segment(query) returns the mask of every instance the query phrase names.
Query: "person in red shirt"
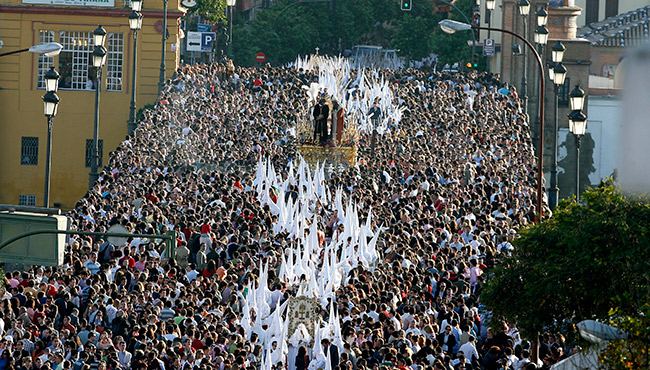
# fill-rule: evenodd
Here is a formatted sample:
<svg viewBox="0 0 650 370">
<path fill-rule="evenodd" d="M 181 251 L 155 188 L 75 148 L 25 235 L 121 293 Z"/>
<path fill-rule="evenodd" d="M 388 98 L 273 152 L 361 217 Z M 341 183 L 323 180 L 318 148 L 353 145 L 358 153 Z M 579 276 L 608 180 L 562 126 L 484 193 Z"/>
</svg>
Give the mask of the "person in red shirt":
<svg viewBox="0 0 650 370">
<path fill-rule="evenodd" d="M 130 256 L 130 251 L 129 247 L 125 247 L 123 251 L 124 255 L 119 261 L 119 265 L 124 267 L 123 262 L 124 260 L 128 260 L 128 268 L 132 270 L 133 269 L 135 264 L 135 260 L 134 258 Z"/>
</svg>

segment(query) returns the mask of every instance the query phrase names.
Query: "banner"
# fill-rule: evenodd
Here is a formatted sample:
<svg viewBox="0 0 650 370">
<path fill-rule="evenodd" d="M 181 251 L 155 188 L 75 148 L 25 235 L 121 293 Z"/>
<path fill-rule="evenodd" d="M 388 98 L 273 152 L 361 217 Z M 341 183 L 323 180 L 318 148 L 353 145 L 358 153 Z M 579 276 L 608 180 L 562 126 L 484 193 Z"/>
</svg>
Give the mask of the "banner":
<svg viewBox="0 0 650 370">
<path fill-rule="evenodd" d="M 54 5 L 77 6 L 85 6 L 108 7 L 115 7 L 115 0 L 23 0 L 22 2 L 25 4 L 31 4 Z"/>
</svg>

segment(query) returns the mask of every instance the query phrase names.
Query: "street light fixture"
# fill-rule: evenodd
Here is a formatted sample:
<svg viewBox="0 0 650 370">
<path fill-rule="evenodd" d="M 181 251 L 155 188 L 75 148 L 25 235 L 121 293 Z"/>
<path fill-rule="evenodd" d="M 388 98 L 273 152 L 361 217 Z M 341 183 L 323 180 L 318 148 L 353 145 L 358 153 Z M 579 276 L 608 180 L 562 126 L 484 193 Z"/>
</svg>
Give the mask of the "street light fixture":
<svg viewBox="0 0 650 370">
<path fill-rule="evenodd" d="M 47 93 L 42 98 L 44 105 L 44 113 L 47 118 L 47 127 L 48 133 L 47 138 L 46 161 L 44 193 L 44 207 L 49 208 L 50 188 L 50 178 L 52 139 L 53 118 L 57 113 L 58 104 L 60 100 L 56 93 L 58 88 L 59 74 L 52 66 L 49 71 L 44 76 Z"/>
<path fill-rule="evenodd" d="M 554 74 L 554 76 L 553 81 L 555 85 L 559 87 L 559 86 L 563 85 L 566 77 L 567 71 L 566 67 L 561 63 L 557 62 L 559 63 L 556 63 L 553 70 Z"/>
<path fill-rule="evenodd" d="M 486 9 L 490 11 L 494 10 L 495 9 L 496 1 L 497 0 L 486 0 Z"/>
<path fill-rule="evenodd" d="M 136 69 L 137 61 L 137 42 L 138 30 L 141 30 L 143 17 L 139 10 L 134 9 L 137 8 L 141 9 L 142 5 L 142 0 L 138 0 L 137 3 L 132 1 L 133 10 L 129 16 L 129 26 L 133 33 L 133 55 L 132 70 L 131 93 L 131 99 L 129 113 L 129 120 L 127 124 L 127 131 L 129 135 L 135 131 L 136 127 L 136 79 L 137 67 Z"/>
<path fill-rule="evenodd" d="M 518 5 L 519 9 L 519 14 L 523 16 L 527 16 L 529 15 L 530 7 L 530 2 L 527 0 L 521 0 Z"/>
<path fill-rule="evenodd" d="M 537 21 L 537 25 L 540 26 L 545 26 L 547 25 L 548 17 L 548 13 L 545 8 L 540 8 L 536 13 Z"/>
<path fill-rule="evenodd" d="M 37 54 L 46 56 L 51 57 L 58 55 L 61 51 L 63 47 L 61 44 L 54 42 L 44 44 L 32 46 L 31 47 L 3 53 L 0 53 L 0 57 L 16 54 L 24 52 L 31 52 Z"/>
<path fill-rule="evenodd" d="M 575 110 L 582 110 L 583 108 L 584 103 L 585 99 L 585 92 L 578 86 L 580 85 L 576 85 L 576 86 L 570 93 L 570 107 L 572 111 Z"/>
<path fill-rule="evenodd" d="M 569 131 L 574 134 L 576 141 L 576 190 L 575 188 L 577 202 L 581 201 L 580 200 L 580 153 L 581 139 L 586 133 L 587 116 L 580 110 L 574 110 L 568 115 L 569 119 Z M 582 100 L 584 103 L 584 91 L 583 91 L 577 87 L 572 91 L 571 96 L 577 89 L 582 91 L 582 96 L 575 98 Z"/>
<path fill-rule="evenodd" d="M 104 64 L 105 64 L 107 52 L 105 47 L 103 46 L 106 39 L 107 33 L 105 29 L 100 25 L 93 32 L 93 39 L 95 46 L 92 55 L 92 64 L 95 69 L 96 78 L 95 79 L 95 111 L 93 135 L 93 144 L 91 152 L 91 170 L 89 174 L 89 188 L 92 188 L 98 178 L 99 156 L 99 150 L 98 145 L 99 141 L 98 137 L 99 129 L 99 110 L 100 94 L 102 82 L 102 69 Z"/>
<path fill-rule="evenodd" d="M 93 32 L 93 41 L 95 46 L 103 46 L 106 39 L 107 33 L 107 32 L 100 24 Z"/>
<path fill-rule="evenodd" d="M 559 63 L 563 61 L 563 57 L 566 49 L 564 45 L 559 41 L 557 41 L 552 47 L 552 58 L 553 62 Z"/>
<path fill-rule="evenodd" d="M 546 26 L 538 26 L 535 31 L 535 43 L 536 43 L 542 46 L 546 45 L 548 39 L 549 31 Z"/>
<path fill-rule="evenodd" d="M 537 166 L 537 193 L 536 206 L 540 216 L 535 221 L 540 222 L 543 215 L 542 202 L 543 157 L 543 152 L 544 114 L 544 103 L 545 81 L 542 77 L 540 81 L 539 98 L 540 103 L 539 106 L 539 134 Z M 441 29 L 447 33 L 454 33 L 458 31 L 465 31 L 474 29 L 479 30 L 485 30 L 486 27 L 475 26 L 447 19 L 439 22 Z M 537 63 L 540 76 L 544 75 L 544 69 L 541 57 L 535 48 L 530 42 L 520 35 L 511 31 L 499 28 L 491 28 L 491 30 L 508 34 L 519 39 L 532 51 Z"/>
<path fill-rule="evenodd" d="M 554 80 L 554 70 L 556 63 L 552 62 L 549 62 L 548 65 L 549 79 L 552 83 Z"/>
</svg>

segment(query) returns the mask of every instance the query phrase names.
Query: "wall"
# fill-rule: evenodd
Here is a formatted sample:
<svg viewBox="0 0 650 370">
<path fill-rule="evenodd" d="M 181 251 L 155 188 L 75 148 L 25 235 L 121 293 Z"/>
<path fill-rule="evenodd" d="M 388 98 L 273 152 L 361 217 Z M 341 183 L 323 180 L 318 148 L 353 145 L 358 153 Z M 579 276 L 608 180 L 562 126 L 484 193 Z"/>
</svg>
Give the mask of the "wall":
<svg viewBox="0 0 650 370">
<path fill-rule="evenodd" d="M 645 6 L 650 5 L 650 1 L 649 3 L 648 0 L 618 0 L 618 15 L 627 12 L 632 11 Z M 607 17 L 605 16 L 606 2 L 608 0 L 599 0 L 598 13 L 598 21 L 604 20 Z M 578 28 L 582 27 L 586 25 L 586 10 L 581 15 L 578 16 L 577 22 Z M 586 9 L 587 1 L 589 0 L 575 0 L 575 5 L 576 5 L 584 9 Z"/>
<path fill-rule="evenodd" d="M 47 128 L 41 97 L 46 91 L 37 88 L 37 56 L 30 52 L 0 58 L 0 158 L 0 203 L 18 204 L 19 194 L 32 194 L 37 196 L 36 205 L 42 205 L 45 173 Z M 129 30 L 127 17 L 130 11 L 118 4 L 113 8 L 103 8 L 47 6 L 24 6 L 14 0 L 0 5 L 0 38 L 4 43 L 3 52 L 24 48 L 37 44 L 39 28 L 53 30 L 57 36 L 59 31 L 91 31 L 101 23 L 108 32 L 121 32 L 124 36 L 122 92 L 102 91 L 100 105 L 99 138 L 104 140 L 103 164 L 107 163 L 109 154 L 126 136 L 131 90 L 133 39 Z M 73 207 L 76 201 L 84 195 L 88 187 L 89 168 L 85 167 L 86 139 L 93 138 L 94 106 L 95 91 L 76 91 L 60 89 L 57 93 L 61 99 L 57 115 L 54 119 L 51 176 L 50 206 L 57 202 L 63 208 Z M 156 102 L 160 63 L 162 10 L 150 9 L 145 2 L 143 29 L 139 32 L 138 45 L 137 108 Z M 172 9 L 167 17 L 170 37 L 166 45 L 166 77 L 171 76 L 176 69 L 178 57 L 170 46 L 178 41 L 176 23 L 182 12 Z M 24 135 L 39 137 L 38 166 L 21 165 L 21 139 Z M 149 2 L 151 6 L 162 7 L 162 2 Z M 55 56 L 53 65 L 58 66 L 59 60 Z"/>
</svg>

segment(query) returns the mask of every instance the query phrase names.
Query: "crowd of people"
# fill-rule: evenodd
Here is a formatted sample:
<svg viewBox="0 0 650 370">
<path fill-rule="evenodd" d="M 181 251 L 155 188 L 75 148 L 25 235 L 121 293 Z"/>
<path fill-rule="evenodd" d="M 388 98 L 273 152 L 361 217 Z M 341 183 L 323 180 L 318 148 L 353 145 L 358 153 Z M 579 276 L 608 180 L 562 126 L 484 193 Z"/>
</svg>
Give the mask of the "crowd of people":
<svg viewBox="0 0 650 370">
<path fill-rule="evenodd" d="M 317 364 L 307 348 L 300 348 L 296 358 L 264 362 L 269 343 L 241 327 L 247 287 L 260 276 L 260 263 L 269 264 L 268 284 L 274 309 L 295 295 L 298 288 L 279 279 L 282 250 L 292 241 L 286 233 L 273 233 L 276 216 L 259 202 L 252 183 L 259 158 L 269 158 L 282 177 L 289 163 L 299 161 L 292 129 L 311 108 L 301 87 L 314 81 L 318 74 L 281 67 L 243 68 L 222 64 L 184 66 L 175 73 L 153 109 L 144 111 L 137 130 L 114 151 L 99 180 L 69 215 L 74 230 L 104 232 L 117 223 L 133 233 L 156 235 L 174 230 L 177 239 L 172 253 L 161 239 L 131 238 L 117 246 L 100 237 L 71 237 L 63 265 L 7 273 L 0 308 L 0 369 L 161 369 L 276 369 L 371 370 L 529 369 L 548 365 L 564 357 L 562 338 L 554 334 L 541 343 L 540 363 L 532 362 L 530 342 L 519 337 L 515 324 L 495 320 L 481 307 L 480 292 L 490 269 L 511 250 L 519 228 L 535 221 L 536 170 L 529 130 L 514 89 L 486 74 L 443 74 L 427 70 L 379 71 L 391 83 L 397 104 L 407 108 L 400 122 L 377 139 L 374 157 L 370 155 L 368 132 L 359 139 L 359 166 L 331 171 L 326 181 L 330 189 L 342 188 L 346 198 L 358 204 L 362 216 L 372 207 L 372 227 L 384 227 L 379 241 L 380 261 L 371 269 L 358 265 L 328 303 L 336 308 L 340 320 L 343 348 L 336 348 L 332 338 L 321 338 L 327 364 Z M 327 205 L 319 205 L 317 221 L 325 244 L 342 228 Z M 331 306 L 322 307 L 320 320 L 327 322 Z M 273 197 L 295 197 L 298 190 L 294 188 Z"/>
</svg>

